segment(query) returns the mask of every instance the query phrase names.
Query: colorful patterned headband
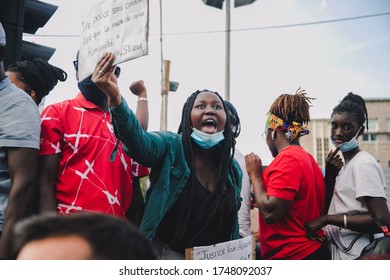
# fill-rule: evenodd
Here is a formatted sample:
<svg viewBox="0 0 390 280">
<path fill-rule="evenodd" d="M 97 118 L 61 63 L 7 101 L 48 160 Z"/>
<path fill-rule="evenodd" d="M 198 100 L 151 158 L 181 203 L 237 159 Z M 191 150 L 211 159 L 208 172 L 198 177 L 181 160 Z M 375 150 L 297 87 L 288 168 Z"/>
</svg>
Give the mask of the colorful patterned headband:
<svg viewBox="0 0 390 280">
<path fill-rule="evenodd" d="M 292 125 L 288 123 L 283 121 L 282 119 L 275 115 L 270 112 L 269 112 L 267 117 L 266 126 L 274 130 L 281 130 L 285 131 L 285 136 L 291 141 L 292 141 L 298 137 L 303 136 L 309 134 L 309 131 L 306 126 L 303 126 L 299 123 L 294 121 L 293 120 Z"/>
</svg>

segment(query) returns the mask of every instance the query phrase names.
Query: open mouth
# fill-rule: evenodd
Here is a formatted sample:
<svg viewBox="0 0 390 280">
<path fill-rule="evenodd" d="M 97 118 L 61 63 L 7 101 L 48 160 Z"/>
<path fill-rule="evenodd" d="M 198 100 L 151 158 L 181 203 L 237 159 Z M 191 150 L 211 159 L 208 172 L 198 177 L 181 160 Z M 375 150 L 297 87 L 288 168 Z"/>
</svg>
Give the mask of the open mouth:
<svg viewBox="0 0 390 280">
<path fill-rule="evenodd" d="M 202 124 L 202 131 L 208 133 L 215 133 L 217 128 L 217 122 L 216 124 L 215 120 L 212 119 L 209 119 L 205 120 Z"/>
</svg>

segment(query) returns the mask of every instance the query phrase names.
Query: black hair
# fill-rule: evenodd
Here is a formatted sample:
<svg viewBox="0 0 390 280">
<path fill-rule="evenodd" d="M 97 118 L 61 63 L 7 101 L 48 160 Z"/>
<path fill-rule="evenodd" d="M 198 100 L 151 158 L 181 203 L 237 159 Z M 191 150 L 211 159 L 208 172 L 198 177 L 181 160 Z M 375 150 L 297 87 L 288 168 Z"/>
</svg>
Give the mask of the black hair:
<svg viewBox="0 0 390 280">
<path fill-rule="evenodd" d="M 234 129 L 233 133 L 233 137 L 236 138 L 238 137 L 241 131 L 241 128 L 240 119 L 238 115 L 237 111 L 232 103 L 227 100 L 225 100 L 225 103 L 228 110 L 232 114 L 228 114 L 229 118 L 231 118 L 231 120 L 230 121 L 233 126 Z"/>
<path fill-rule="evenodd" d="M 222 209 L 227 200 L 232 207 L 230 210 L 231 216 L 235 217 L 234 213 L 237 213 L 237 207 L 235 190 L 235 186 L 229 186 L 228 176 L 229 172 L 233 177 L 232 162 L 234 153 L 235 143 L 231 129 L 230 118 L 226 118 L 224 130 L 224 139 L 218 146 L 218 151 L 219 155 L 216 156 L 217 163 L 216 170 L 216 184 L 215 189 L 207 199 L 204 206 L 200 211 L 199 217 L 206 220 L 205 227 L 215 218 L 217 213 L 223 213 Z M 193 205 L 193 194 L 196 183 L 196 176 L 194 158 L 194 142 L 191 137 L 192 130 L 191 113 L 195 100 L 200 93 L 207 92 L 215 93 L 222 102 L 225 112 L 228 112 L 223 98 L 216 92 L 205 89 L 203 90 L 198 90 L 190 95 L 183 106 L 181 122 L 179 126 L 178 133 L 182 135 L 182 142 L 187 163 L 191 171 L 189 183 L 183 191 L 179 208 L 178 225 L 175 236 L 178 241 L 182 239 L 190 222 L 190 216 Z M 222 215 L 219 217 L 219 228 L 223 220 L 229 218 Z M 233 178 L 234 183 L 237 179 Z"/>
<path fill-rule="evenodd" d="M 36 58 L 32 60 L 26 60 L 17 62 L 9 66 L 6 71 L 12 72 L 16 75 L 19 80 L 28 86 L 28 94 L 32 89 L 36 94 L 37 98 L 36 103 L 39 104 L 44 96 L 48 95 L 51 90 L 57 85 L 58 81 L 64 82 L 67 78 L 67 73 L 63 70 L 57 67 L 52 65 L 46 61 L 39 58 Z"/>
<path fill-rule="evenodd" d="M 73 235 L 79 236 L 90 244 L 92 251 L 91 259 L 110 260 L 138 260 L 157 259 L 151 246 L 150 242 L 146 237 L 136 226 L 125 220 L 105 214 L 79 212 L 68 215 L 58 215 L 57 213 L 41 214 L 23 220 L 17 223 L 14 228 L 13 258 L 17 257 L 24 245 L 32 241 L 45 239 L 51 237 L 61 237 Z"/>
<path fill-rule="evenodd" d="M 331 117 L 335 114 L 348 113 L 354 115 L 359 126 L 363 126 L 366 121 L 366 127 L 368 131 L 368 114 L 365 101 L 361 96 L 354 94 L 350 91 L 340 102 L 336 107 L 334 107 Z"/>
</svg>

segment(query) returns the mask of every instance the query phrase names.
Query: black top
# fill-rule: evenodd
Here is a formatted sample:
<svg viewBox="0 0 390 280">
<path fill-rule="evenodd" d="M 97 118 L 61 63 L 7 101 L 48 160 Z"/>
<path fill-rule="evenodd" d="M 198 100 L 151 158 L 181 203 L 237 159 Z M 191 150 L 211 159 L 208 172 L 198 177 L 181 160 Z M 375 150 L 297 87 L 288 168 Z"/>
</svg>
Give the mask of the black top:
<svg viewBox="0 0 390 280">
<path fill-rule="evenodd" d="M 186 248 L 190 248 L 200 246 L 207 246 L 231 240 L 231 234 L 234 223 L 234 217 L 232 210 L 232 205 L 229 206 L 226 199 L 222 210 L 207 221 L 206 217 L 200 217 L 202 208 L 205 204 L 206 200 L 212 193 L 202 186 L 200 182 L 196 180 L 191 213 L 189 224 L 182 240 L 178 240 L 175 236 L 177 225 L 180 203 L 182 196 L 181 194 L 172 207 L 168 211 L 157 229 L 156 237 L 170 246 L 170 248 L 179 253 L 184 254 Z M 189 179 L 185 188 L 189 187 L 188 184 L 192 184 Z"/>
</svg>

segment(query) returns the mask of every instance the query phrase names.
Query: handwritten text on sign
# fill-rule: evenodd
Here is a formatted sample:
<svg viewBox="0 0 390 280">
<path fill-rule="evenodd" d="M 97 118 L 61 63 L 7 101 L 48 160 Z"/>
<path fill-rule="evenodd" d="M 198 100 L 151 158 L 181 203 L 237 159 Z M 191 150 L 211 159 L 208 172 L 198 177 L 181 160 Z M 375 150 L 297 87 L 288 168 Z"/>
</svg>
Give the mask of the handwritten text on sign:
<svg viewBox="0 0 390 280">
<path fill-rule="evenodd" d="M 116 56 L 115 64 L 143 56 L 148 54 L 148 0 L 105 0 L 92 8 L 88 15 L 83 18 L 82 23 L 82 29 L 80 45 L 79 62 L 79 78 L 82 80 L 92 74 L 98 61 L 104 52 L 113 52 Z"/>
<path fill-rule="evenodd" d="M 253 259 L 254 253 L 253 241 L 253 236 L 249 236 L 244 238 L 216 244 L 215 245 L 198 247 L 194 247 L 192 253 L 192 259 L 195 260 L 249 260 Z"/>
</svg>

